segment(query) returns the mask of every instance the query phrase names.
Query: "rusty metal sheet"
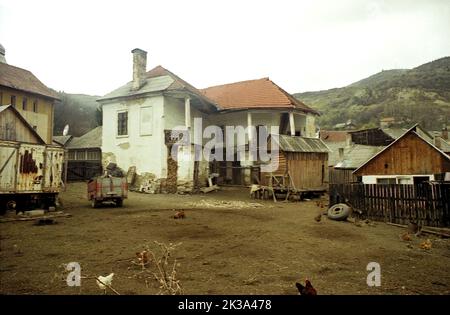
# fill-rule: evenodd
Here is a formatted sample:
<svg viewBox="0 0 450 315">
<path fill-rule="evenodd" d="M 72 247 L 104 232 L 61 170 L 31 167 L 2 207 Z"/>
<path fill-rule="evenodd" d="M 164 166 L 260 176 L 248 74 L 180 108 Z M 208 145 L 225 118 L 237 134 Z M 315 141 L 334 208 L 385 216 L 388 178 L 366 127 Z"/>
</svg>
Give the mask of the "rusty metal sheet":
<svg viewBox="0 0 450 315">
<path fill-rule="evenodd" d="M 43 187 L 43 191 L 48 192 L 58 192 L 61 185 L 62 176 L 62 172 L 64 164 L 64 149 L 55 147 L 47 147 L 45 154 L 45 165 Z"/>
<path fill-rule="evenodd" d="M 59 192 L 61 185 L 61 179 L 64 163 L 64 149 L 59 147 L 54 146 L 19 143 L 12 144 L 11 142 L 4 141 L 0 141 L 0 193 L 24 193 Z"/>
</svg>

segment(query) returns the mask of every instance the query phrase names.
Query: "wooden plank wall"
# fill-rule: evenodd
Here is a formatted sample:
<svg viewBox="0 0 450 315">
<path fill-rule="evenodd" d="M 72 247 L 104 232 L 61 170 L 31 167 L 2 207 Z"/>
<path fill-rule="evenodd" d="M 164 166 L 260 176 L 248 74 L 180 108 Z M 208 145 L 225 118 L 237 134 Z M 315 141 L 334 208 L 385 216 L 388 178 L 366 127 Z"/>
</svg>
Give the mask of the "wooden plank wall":
<svg viewBox="0 0 450 315">
<path fill-rule="evenodd" d="M 357 178 L 353 173 L 354 169 L 337 169 L 333 167 L 329 167 L 329 183 L 332 184 L 341 184 L 348 183 L 357 182 Z"/>
<path fill-rule="evenodd" d="M 12 110 L 6 109 L 0 113 L 0 139 L 3 140 L 16 141 L 30 143 L 40 143 L 36 136 L 32 133 L 28 126 L 27 126 L 16 116 Z"/>
<path fill-rule="evenodd" d="M 272 174 L 279 175 L 283 175 L 287 173 L 288 167 L 286 156 L 287 155 L 283 151 L 279 151 L 278 158 L 278 169 Z M 260 172 L 260 181 L 261 185 L 269 186 L 269 177 L 271 173 L 265 172 Z"/>
<path fill-rule="evenodd" d="M 324 187 L 328 159 L 327 153 L 297 153 L 287 152 L 287 168 L 294 183 L 296 189 L 321 189 Z"/>
<path fill-rule="evenodd" d="M 417 185 L 407 185 L 397 184 L 381 185 L 373 184 L 369 185 L 359 184 L 330 184 L 330 206 L 337 203 L 344 202 L 363 212 L 362 216 L 373 220 L 387 222 L 402 224 L 406 224 L 411 220 L 416 221 L 420 224 L 428 226 L 443 227 L 450 227 L 450 183 L 442 182 L 424 183 Z"/>
<path fill-rule="evenodd" d="M 450 172 L 450 161 L 434 148 L 418 137 L 415 133 L 411 132 L 381 153 L 375 158 L 356 172 L 357 176 L 370 175 L 394 175 L 433 174 L 446 172 Z"/>
</svg>

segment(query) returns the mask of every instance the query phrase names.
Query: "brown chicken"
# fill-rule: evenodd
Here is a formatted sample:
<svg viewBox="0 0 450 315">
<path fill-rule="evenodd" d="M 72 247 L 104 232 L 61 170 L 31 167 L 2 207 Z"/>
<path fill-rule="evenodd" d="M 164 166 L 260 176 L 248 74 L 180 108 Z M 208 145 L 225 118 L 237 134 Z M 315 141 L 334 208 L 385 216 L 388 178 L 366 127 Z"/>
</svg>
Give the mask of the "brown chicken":
<svg viewBox="0 0 450 315">
<path fill-rule="evenodd" d="M 423 242 L 420 244 L 420 248 L 426 250 L 430 250 L 432 247 L 432 243 L 430 239 L 427 239 L 427 240 Z"/>
<path fill-rule="evenodd" d="M 185 217 L 185 212 L 182 210 L 178 211 L 177 211 L 173 218 L 176 219 L 184 219 Z"/>
<path fill-rule="evenodd" d="M 401 234 L 400 238 L 404 241 L 411 241 L 412 239 L 409 233 L 407 232 L 403 234 Z"/>
<path fill-rule="evenodd" d="M 317 295 L 317 293 L 316 289 L 312 286 L 311 282 L 307 279 L 306 278 L 305 285 L 305 286 L 297 282 L 296 285 L 297 288 L 300 294 L 301 295 L 305 295 L 310 296 Z"/>
<path fill-rule="evenodd" d="M 138 260 L 139 264 L 144 265 L 146 265 L 147 264 L 149 260 L 148 258 L 148 254 L 147 250 L 143 250 L 142 252 L 136 252 L 136 256 Z"/>
<path fill-rule="evenodd" d="M 315 217 L 314 216 L 314 220 L 317 222 L 320 222 L 322 217 L 322 214 L 321 213 L 319 214 Z"/>
</svg>

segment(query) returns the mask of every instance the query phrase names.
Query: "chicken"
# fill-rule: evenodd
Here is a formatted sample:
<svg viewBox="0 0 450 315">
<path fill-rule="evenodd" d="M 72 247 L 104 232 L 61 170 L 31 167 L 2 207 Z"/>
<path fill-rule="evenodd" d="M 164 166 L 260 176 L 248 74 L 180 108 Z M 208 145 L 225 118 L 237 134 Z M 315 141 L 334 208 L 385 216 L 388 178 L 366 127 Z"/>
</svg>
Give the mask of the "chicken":
<svg viewBox="0 0 450 315">
<path fill-rule="evenodd" d="M 314 216 L 314 220 L 317 222 L 320 222 L 322 217 L 322 214 L 321 213 L 319 214 L 315 217 Z"/>
<path fill-rule="evenodd" d="M 400 238 L 404 241 L 411 241 L 412 239 L 409 233 L 407 232 L 402 234 L 401 233 Z"/>
<path fill-rule="evenodd" d="M 149 260 L 148 258 L 148 254 L 147 250 L 143 250 L 142 252 L 136 252 L 136 256 L 140 265 L 145 265 L 147 264 Z"/>
<path fill-rule="evenodd" d="M 107 286 L 111 286 L 112 281 L 114 276 L 114 273 L 112 273 L 104 277 L 102 276 L 98 276 L 96 282 L 100 289 L 104 290 L 104 294 L 106 294 L 106 290 Z"/>
<path fill-rule="evenodd" d="M 432 243 L 430 239 L 427 239 L 427 240 L 423 242 L 420 244 L 420 248 L 426 250 L 430 250 L 432 246 Z"/>
<path fill-rule="evenodd" d="M 297 282 L 296 285 L 297 288 L 300 294 L 301 295 L 305 295 L 310 296 L 317 295 L 317 293 L 316 289 L 312 286 L 311 282 L 307 279 L 306 278 L 305 285 L 305 286 Z"/>
<path fill-rule="evenodd" d="M 185 217 L 185 212 L 182 210 L 178 211 L 177 211 L 173 218 L 176 219 L 184 219 Z"/>
</svg>

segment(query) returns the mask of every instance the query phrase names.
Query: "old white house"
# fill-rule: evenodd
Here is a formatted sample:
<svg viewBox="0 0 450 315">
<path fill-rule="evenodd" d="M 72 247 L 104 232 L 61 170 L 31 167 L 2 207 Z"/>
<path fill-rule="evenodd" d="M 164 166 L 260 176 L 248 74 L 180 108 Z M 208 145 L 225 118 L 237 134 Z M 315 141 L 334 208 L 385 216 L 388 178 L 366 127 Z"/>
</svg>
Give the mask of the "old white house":
<svg viewBox="0 0 450 315">
<path fill-rule="evenodd" d="M 238 161 L 229 161 L 218 164 L 206 160 L 194 161 L 194 144 L 202 147 L 209 139 L 191 141 L 191 146 L 179 147 L 176 155 L 179 160 L 174 160 L 170 153 L 176 140 L 170 137 L 170 131 L 177 127 L 183 129 L 191 135 L 191 140 L 196 132 L 202 134 L 205 127 L 215 124 L 225 130 L 225 126 L 254 126 L 279 127 L 279 133 L 294 136 L 316 138 L 315 117 L 319 114 L 290 95 L 267 78 L 222 85 L 199 90 L 163 67 L 158 66 L 147 72 L 146 67 L 147 52 L 139 49 L 133 49 L 133 80 L 97 100 L 102 104 L 103 117 L 102 149 L 104 165 L 112 161 L 125 170 L 132 166 L 136 167 L 136 172 L 142 177 L 153 182 L 155 191 L 190 191 L 206 184 L 206 177 L 212 172 L 219 173 L 219 182 L 224 183 L 246 185 L 252 183 L 252 169 L 259 163 Z M 195 118 L 202 118 L 202 130 L 195 130 Z M 246 145 L 249 138 L 258 136 L 250 133 L 246 136 Z M 215 167 L 220 169 L 209 169 Z"/>
</svg>

